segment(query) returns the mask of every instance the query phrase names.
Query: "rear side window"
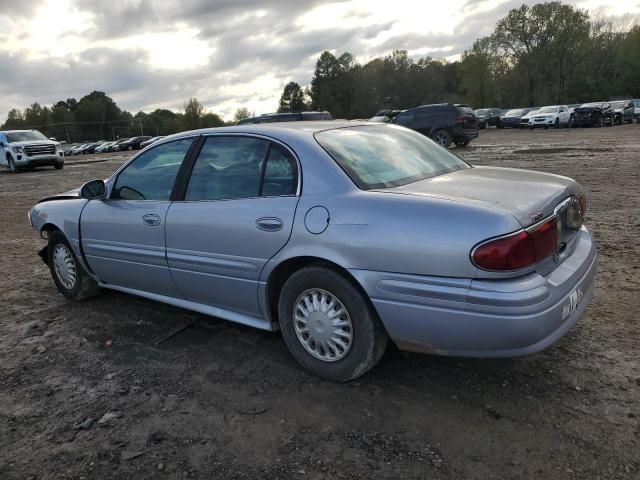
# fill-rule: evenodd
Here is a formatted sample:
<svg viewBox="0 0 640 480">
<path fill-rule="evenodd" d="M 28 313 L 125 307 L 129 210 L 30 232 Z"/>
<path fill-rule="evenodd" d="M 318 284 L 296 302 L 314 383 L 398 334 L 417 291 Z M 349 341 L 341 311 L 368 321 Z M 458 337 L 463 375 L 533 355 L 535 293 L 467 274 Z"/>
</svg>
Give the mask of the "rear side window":
<svg viewBox="0 0 640 480">
<path fill-rule="evenodd" d="M 216 200 L 255 197 L 259 195 L 260 181 L 263 163 L 270 142 L 256 138 L 231 136 L 227 137 L 215 136 L 206 139 L 192 171 L 186 193 L 185 200 L 191 201 L 206 200 Z"/>
<path fill-rule="evenodd" d="M 186 201 L 210 201 L 249 198 L 261 196 L 276 196 L 295 195 L 297 188 L 297 165 L 292 155 L 283 146 L 259 138 L 235 136 L 214 136 L 207 138 L 197 159 L 190 177 L 185 197 Z"/>
<path fill-rule="evenodd" d="M 295 195 L 297 188 L 297 169 L 295 161 L 289 152 L 283 146 L 272 143 L 265 168 L 264 179 L 261 192 L 261 196 L 276 196 Z"/>
<path fill-rule="evenodd" d="M 169 201 L 174 183 L 181 165 L 192 143 L 192 138 L 165 143 L 146 151 L 135 159 L 120 172 L 117 178 L 111 195 L 111 199 L 136 200 L 146 200 Z"/>
</svg>

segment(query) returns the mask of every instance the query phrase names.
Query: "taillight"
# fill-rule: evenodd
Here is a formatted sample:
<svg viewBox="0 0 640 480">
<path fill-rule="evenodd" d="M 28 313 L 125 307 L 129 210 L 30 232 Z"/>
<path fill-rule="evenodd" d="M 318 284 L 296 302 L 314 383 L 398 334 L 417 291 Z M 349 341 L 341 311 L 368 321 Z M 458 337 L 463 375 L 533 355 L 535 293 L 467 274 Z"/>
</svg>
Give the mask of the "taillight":
<svg viewBox="0 0 640 480">
<path fill-rule="evenodd" d="M 457 123 L 461 124 L 465 124 L 466 120 L 466 117 L 463 115 L 457 117 Z"/>
<path fill-rule="evenodd" d="M 472 259 L 475 265 L 486 270 L 507 271 L 523 269 L 551 256 L 558 250 L 558 233 L 557 220 L 555 216 L 531 229 L 523 230 L 507 236 L 485 242 L 476 247 L 472 252 Z"/>
<path fill-rule="evenodd" d="M 584 220 L 586 215 L 587 209 L 587 199 L 585 194 L 583 193 L 578 197 L 580 208 L 580 212 L 583 222 Z"/>
</svg>

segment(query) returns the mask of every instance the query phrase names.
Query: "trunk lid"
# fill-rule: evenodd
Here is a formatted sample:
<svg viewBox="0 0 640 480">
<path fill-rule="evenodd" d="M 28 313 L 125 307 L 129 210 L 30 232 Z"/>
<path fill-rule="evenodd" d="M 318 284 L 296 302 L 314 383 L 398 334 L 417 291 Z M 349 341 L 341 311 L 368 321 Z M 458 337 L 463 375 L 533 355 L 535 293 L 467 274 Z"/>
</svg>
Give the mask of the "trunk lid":
<svg viewBox="0 0 640 480">
<path fill-rule="evenodd" d="M 431 196 L 463 202 L 478 204 L 507 212 L 515 217 L 520 223 L 525 228 L 553 214 L 557 206 L 564 200 L 571 196 L 578 196 L 581 192 L 581 187 L 577 182 L 569 178 L 557 175 L 526 170 L 494 167 L 475 167 L 457 171 L 405 185 L 379 190 L 390 193 Z"/>
</svg>

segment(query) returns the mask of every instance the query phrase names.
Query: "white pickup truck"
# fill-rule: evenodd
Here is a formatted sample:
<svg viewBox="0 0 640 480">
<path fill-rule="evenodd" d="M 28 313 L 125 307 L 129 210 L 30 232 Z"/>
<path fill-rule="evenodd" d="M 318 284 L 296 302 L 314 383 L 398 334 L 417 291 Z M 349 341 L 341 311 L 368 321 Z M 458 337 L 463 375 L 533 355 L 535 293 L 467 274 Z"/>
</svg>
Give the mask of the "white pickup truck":
<svg viewBox="0 0 640 480">
<path fill-rule="evenodd" d="M 43 134 L 36 130 L 9 130 L 7 131 L 0 131 L 0 166 L 4 166 L 14 173 L 25 168 L 31 168 L 41 166 L 52 166 L 56 169 L 62 169 L 64 165 L 64 155 L 60 143 L 49 139 Z"/>
</svg>

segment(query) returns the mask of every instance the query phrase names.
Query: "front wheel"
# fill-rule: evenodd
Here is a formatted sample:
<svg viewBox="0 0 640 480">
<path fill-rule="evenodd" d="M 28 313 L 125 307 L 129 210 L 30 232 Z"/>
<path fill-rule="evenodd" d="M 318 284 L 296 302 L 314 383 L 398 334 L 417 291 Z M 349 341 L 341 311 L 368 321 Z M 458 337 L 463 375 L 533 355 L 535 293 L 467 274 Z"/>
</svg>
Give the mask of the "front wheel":
<svg viewBox="0 0 640 480">
<path fill-rule="evenodd" d="M 10 155 L 8 158 L 8 162 L 9 170 L 13 173 L 18 173 L 19 171 L 18 167 L 16 166 L 14 161 L 12 157 Z"/>
<path fill-rule="evenodd" d="M 60 232 L 56 231 L 49 237 L 48 248 L 48 263 L 54 282 L 61 293 L 67 298 L 73 300 L 83 300 L 96 295 L 99 290 L 97 283 L 89 276 L 77 259 L 64 235 Z"/>
<path fill-rule="evenodd" d="M 556 118 L 554 124 L 554 128 L 557 129 L 560 127 L 560 123 L 558 118 Z"/>
<path fill-rule="evenodd" d="M 470 142 L 470 140 L 466 139 L 455 139 L 454 142 L 457 147 L 463 148 L 468 146 Z"/>
<path fill-rule="evenodd" d="M 445 130 L 440 129 L 436 131 L 433 136 L 433 139 L 436 143 L 445 148 L 449 148 L 449 147 L 451 143 L 451 135 Z"/>
<path fill-rule="evenodd" d="M 63 162 L 59 162 L 54 164 L 54 168 L 57 170 L 59 170 L 63 169 L 64 165 L 64 163 Z"/>
<path fill-rule="evenodd" d="M 388 338 L 385 330 L 368 300 L 348 279 L 334 270 L 321 266 L 310 266 L 295 272 L 285 283 L 282 289 L 278 306 L 279 321 L 285 343 L 293 356 L 302 366 L 314 374 L 327 379 L 342 382 L 350 381 L 364 374 L 374 366 L 382 356 L 388 343 Z"/>
</svg>

